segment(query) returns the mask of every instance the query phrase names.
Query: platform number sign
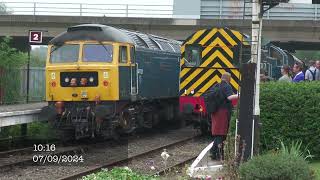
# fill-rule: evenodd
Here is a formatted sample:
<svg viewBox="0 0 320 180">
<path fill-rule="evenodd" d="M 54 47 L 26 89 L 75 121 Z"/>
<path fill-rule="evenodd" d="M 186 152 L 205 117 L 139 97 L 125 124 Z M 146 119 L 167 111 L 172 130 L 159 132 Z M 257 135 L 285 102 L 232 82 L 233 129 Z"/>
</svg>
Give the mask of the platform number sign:
<svg viewBox="0 0 320 180">
<path fill-rule="evenodd" d="M 29 42 L 32 43 L 42 43 L 42 31 L 29 31 Z"/>
</svg>

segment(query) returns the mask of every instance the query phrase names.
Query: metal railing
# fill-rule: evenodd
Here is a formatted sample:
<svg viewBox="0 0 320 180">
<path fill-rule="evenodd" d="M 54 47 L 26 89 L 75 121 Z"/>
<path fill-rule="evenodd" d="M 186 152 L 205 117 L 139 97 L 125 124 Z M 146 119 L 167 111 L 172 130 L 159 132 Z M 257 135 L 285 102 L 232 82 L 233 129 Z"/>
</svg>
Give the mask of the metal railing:
<svg viewBox="0 0 320 180">
<path fill-rule="evenodd" d="M 95 16 L 118 17 L 161 17 L 165 18 L 172 17 L 173 11 L 173 5 L 150 5 L 128 4 L 99 4 L 77 3 L 58 3 L 26 2 L 2 2 L 6 7 L 8 11 L 8 14 L 17 15 L 50 15 L 73 16 Z"/>
<path fill-rule="evenodd" d="M 11 104 L 26 103 L 27 97 L 27 72 L 28 72 L 26 68 L 19 69 L 6 69 L 5 71 L 3 68 L 0 72 L 0 104 Z M 39 102 L 44 101 L 45 97 L 45 69 L 41 67 L 30 67 L 29 74 L 29 102 Z"/>
<path fill-rule="evenodd" d="M 213 1 L 209 0 L 201 0 L 201 9 L 200 15 L 201 19 L 243 19 L 243 18 L 247 19 L 251 19 L 250 15 L 252 10 L 251 9 L 251 4 L 249 3 L 244 4 L 244 0 L 217 0 Z M 320 11 L 317 4 L 300 4 L 284 3 L 280 3 L 279 5 L 271 9 L 264 14 L 264 19 L 279 20 L 320 20 Z M 243 15 L 246 14 L 246 16 Z"/>
</svg>

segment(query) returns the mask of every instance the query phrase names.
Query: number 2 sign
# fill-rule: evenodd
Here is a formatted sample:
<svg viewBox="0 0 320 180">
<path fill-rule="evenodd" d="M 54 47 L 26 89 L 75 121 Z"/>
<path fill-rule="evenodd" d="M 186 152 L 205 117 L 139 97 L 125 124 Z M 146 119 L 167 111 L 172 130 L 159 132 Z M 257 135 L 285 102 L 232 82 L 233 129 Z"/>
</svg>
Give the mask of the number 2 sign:
<svg viewBox="0 0 320 180">
<path fill-rule="evenodd" d="M 32 43 L 42 43 L 42 31 L 29 31 L 29 42 Z"/>
</svg>

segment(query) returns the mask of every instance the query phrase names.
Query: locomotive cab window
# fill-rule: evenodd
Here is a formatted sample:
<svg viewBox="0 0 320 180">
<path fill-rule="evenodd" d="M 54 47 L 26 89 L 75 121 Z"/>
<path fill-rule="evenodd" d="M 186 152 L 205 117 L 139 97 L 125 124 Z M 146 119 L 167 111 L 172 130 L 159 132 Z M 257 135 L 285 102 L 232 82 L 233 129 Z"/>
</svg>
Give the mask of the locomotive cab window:
<svg viewBox="0 0 320 180">
<path fill-rule="evenodd" d="M 119 49 L 119 63 L 127 63 L 128 55 L 127 50 L 128 52 L 127 47 L 128 46 L 120 46 Z"/>
<path fill-rule="evenodd" d="M 185 55 L 186 65 L 189 66 L 199 66 L 201 61 L 201 57 L 202 51 L 201 46 L 197 45 L 186 45 Z"/>
<path fill-rule="evenodd" d="M 79 47 L 81 47 L 77 44 L 65 44 L 61 46 L 52 46 L 50 52 L 50 62 L 53 63 L 65 63 L 76 62 L 78 61 L 79 51 Z"/>
<path fill-rule="evenodd" d="M 135 62 L 135 48 L 134 47 L 130 47 L 130 62 L 133 63 Z"/>
<path fill-rule="evenodd" d="M 108 62 L 108 63 L 112 62 L 113 52 L 113 46 L 108 44 L 84 44 L 83 49 L 83 61 L 86 62 Z"/>
</svg>

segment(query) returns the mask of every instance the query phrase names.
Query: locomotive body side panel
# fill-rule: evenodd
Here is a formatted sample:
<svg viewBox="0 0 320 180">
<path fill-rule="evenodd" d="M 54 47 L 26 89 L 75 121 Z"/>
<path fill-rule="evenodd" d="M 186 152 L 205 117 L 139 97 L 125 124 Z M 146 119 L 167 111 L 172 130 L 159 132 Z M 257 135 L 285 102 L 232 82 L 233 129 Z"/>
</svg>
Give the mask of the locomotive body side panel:
<svg viewBox="0 0 320 180">
<path fill-rule="evenodd" d="M 170 53 L 166 53 L 159 51 L 152 51 L 141 49 L 136 49 L 136 61 L 138 65 L 137 72 L 138 70 L 138 82 L 139 92 L 138 94 L 140 98 L 145 99 L 154 99 L 175 98 L 179 96 L 178 92 L 179 92 L 178 80 L 179 72 L 179 54 Z"/>
</svg>

